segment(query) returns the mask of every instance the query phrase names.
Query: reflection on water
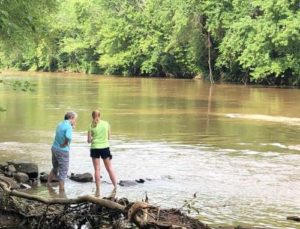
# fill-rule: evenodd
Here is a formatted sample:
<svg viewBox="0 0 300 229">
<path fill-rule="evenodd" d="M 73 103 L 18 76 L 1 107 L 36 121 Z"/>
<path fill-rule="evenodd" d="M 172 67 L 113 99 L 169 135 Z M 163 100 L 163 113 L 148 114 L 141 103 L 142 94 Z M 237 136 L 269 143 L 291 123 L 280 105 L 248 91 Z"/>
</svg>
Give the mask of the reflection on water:
<svg viewBox="0 0 300 229">
<path fill-rule="evenodd" d="M 255 88 L 232 85 L 218 85 L 211 87 L 200 81 L 185 80 L 100 77 L 69 75 L 62 77 L 57 75 L 29 76 L 22 77 L 37 83 L 37 93 L 23 93 L 1 86 L 0 91 L 0 104 L 8 110 L 0 115 L 0 163 L 9 160 L 33 161 L 38 163 L 41 171 L 50 171 L 50 150 L 55 127 L 67 109 L 72 109 L 79 113 L 78 125 L 74 133 L 71 152 L 70 172 L 93 172 L 86 136 L 87 127 L 90 121 L 90 112 L 97 107 L 101 108 L 103 118 L 111 123 L 113 136 L 111 147 L 113 155 L 113 165 L 120 180 L 146 179 L 145 183 L 129 187 L 121 187 L 118 195 L 127 197 L 132 200 L 141 200 L 147 191 L 150 202 L 165 207 L 180 207 L 196 193 L 195 206 L 200 209 L 200 213 L 192 213 L 208 224 L 266 226 L 273 228 L 297 228 L 298 224 L 286 220 L 286 216 L 299 214 L 300 208 L 300 160 L 299 129 L 300 108 L 297 104 L 300 98 L 300 90 Z M 94 193 L 94 183 L 79 184 L 67 179 L 65 196 L 72 198 L 81 195 Z M 50 190 L 45 186 L 41 185 L 29 191 L 47 197 L 59 197 L 58 186 Z M 113 188 L 102 164 L 102 193 L 107 196 Z M 11 76 L 6 79 L 19 77 Z"/>
</svg>

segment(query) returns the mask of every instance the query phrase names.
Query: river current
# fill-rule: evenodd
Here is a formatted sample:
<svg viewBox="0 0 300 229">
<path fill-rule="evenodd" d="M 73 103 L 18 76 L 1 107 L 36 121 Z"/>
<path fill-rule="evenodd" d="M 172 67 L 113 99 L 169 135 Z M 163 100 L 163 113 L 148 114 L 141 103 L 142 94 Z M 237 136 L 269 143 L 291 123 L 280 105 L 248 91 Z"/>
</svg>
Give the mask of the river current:
<svg viewBox="0 0 300 229">
<path fill-rule="evenodd" d="M 180 208 L 210 225 L 236 225 L 276 228 L 300 228 L 300 224 L 286 219 L 290 215 L 300 215 L 300 141 L 300 89 L 283 89 L 224 84 L 211 85 L 202 81 L 194 80 L 143 78 L 128 78 L 108 76 L 90 76 L 73 74 L 1 73 L 0 78 L 8 82 L 15 80 L 26 80 L 37 85 L 34 92 L 24 92 L 5 85 L 0 85 L 0 106 L 7 111 L 0 112 L 0 164 L 9 161 L 25 161 L 38 163 L 40 171 L 50 172 L 51 164 L 51 154 L 50 150 L 56 125 L 68 110 L 75 110 L 79 116 L 71 147 L 70 173 L 93 172 L 86 136 L 92 110 L 98 108 L 104 120 L 109 121 L 112 129 L 111 149 L 113 156 L 113 165 L 119 180 L 133 180 L 144 179 L 145 183 L 119 188 L 118 196 L 127 198 L 133 201 L 145 198 L 146 193 L 151 203 L 163 207 L 173 207 Z M 94 183 L 80 184 L 67 179 L 66 186 L 66 197 L 73 197 L 94 192 Z M 102 185 L 102 195 L 108 195 L 112 187 L 103 165 L 101 163 Z M 49 197 L 53 196 L 44 185 L 40 185 L 30 192 Z M 192 207 L 184 206 L 187 200 Z"/>
</svg>

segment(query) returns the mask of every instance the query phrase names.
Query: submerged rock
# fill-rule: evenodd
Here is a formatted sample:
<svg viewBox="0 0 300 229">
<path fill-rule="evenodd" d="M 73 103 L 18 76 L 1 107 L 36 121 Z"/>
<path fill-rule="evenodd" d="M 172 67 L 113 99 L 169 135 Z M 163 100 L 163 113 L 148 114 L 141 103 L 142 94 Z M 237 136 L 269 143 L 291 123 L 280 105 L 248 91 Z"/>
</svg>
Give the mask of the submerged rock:
<svg viewBox="0 0 300 229">
<path fill-rule="evenodd" d="M 144 183 L 145 181 L 146 180 L 139 178 L 141 179 L 135 180 L 137 183 Z"/>
<path fill-rule="evenodd" d="M 93 181 L 93 177 L 92 174 L 88 173 L 78 174 L 71 173 L 70 179 L 74 181 L 81 182 L 91 182 Z"/>
<path fill-rule="evenodd" d="M 131 180 L 120 180 L 119 185 L 121 186 L 128 187 L 133 186 L 139 184 L 135 181 Z"/>
<path fill-rule="evenodd" d="M 288 215 L 287 220 L 294 220 L 292 221 L 300 222 L 300 217 L 296 216 L 289 216 Z"/>
<path fill-rule="evenodd" d="M 144 183 L 147 181 L 145 180 L 150 181 L 152 180 L 147 178 L 145 179 L 139 178 L 141 179 L 131 180 L 120 180 L 120 182 L 118 184 L 121 186 L 128 187 L 138 185 L 140 183 Z"/>
</svg>

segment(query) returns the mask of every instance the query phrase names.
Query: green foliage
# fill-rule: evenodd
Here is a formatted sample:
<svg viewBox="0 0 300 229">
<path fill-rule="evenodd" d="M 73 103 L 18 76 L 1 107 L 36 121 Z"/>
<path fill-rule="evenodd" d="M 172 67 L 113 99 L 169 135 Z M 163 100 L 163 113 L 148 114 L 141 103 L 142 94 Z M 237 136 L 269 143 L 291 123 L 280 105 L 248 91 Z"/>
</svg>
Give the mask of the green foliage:
<svg viewBox="0 0 300 229">
<path fill-rule="evenodd" d="M 300 85 L 300 15 L 300 0 L 256 0 L 252 1 L 240 0 L 204 0 L 200 2 L 195 0 L 64 0 L 56 4 L 56 0 L 47 1 L 34 0 L 30 1 L 2 0 L 0 4 L 0 67 L 13 67 L 21 70 L 66 71 L 128 75 L 191 77 L 200 74 L 206 76 L 208 72 L 208 49 L 210 49 L 211 65 L 215 78 L 228 81 L 276 84 Z"/>
<path fill-rule="evenodd" d="M 277 78 L 287 78 L 278 81 L 279 83 L 292 84 L 296 82 L 288 82 L 296 75 L 299 79 L 300 67 L 299 63 L 300 52 L 298 48 L 300 44 L 300 20 L 299 1 L 289 1 L 285 0 L 271 1 L 255 0 L 257 1 L 230 1 L 218 8 L 219 3 L 215 3 L 215 11 L 219 12 L 211 15 L 210 20 L 215 21 L 219 21 L 220 23 L 212 23 L 207 27 L 218 37 L 217 31 L 222 31 L 223 37 L 220 41 L 219 47 L 220 53 L 217 62 L 217 66 L 225 68 L 230 72 L 238 66 L 240 72 L 244 71 L 249 73 L 251 77 L 250 81 L 262 82 L 270 76 L 274 79 L 272 83 L 276 83 Z"/>
<path fill-rule="evenodd" d="M 14 50 L 18 48 L 26 48 L 28 42 L 38 38 L 39 33 L 44 27 L 44 19 L 51 9 L 55 9 L 54 8 L 56 4 L 56 0 L 33 0 L 29 1 L 21 0 L 0 0 L 0 48 L 7 50 Z"/>
</svg>

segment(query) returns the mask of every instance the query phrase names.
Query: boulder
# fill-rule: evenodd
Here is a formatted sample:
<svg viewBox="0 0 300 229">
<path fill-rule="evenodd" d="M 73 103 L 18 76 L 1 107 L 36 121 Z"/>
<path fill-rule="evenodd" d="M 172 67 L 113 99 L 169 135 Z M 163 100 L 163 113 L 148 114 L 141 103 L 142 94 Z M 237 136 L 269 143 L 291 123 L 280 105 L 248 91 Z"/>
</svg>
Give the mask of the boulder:
<svg viewBox="0 0 300 229">
<path fill-rule="evenodd" d="M 17 172 L 21 172 L 25 173 L 30 177 L 28 178 L 34 179 L 38 177 L 38 168 L 37 164 L 33 163 L 21 163 L 9 162 L 15 167 L 17 171 Z"/>
<path fill-rule="evenodd" d="M 39 178 L 40 178 L 40 182 L 42 183 L 46 183 L 48 180 L 48 173 L 44 172 L 41 172 Z M 51 183 L 52 182 L 58 182 L 58 180 L 56 179 L 52 179 Z"/>
<path fill-rule="evenodd" d="M 5 176 L 9 177 L 13 177 L 14 175 L 15 174 L 9 171 L 6 171 L 4 172 Z"/>
<path fill-rule="evenodd" d="M 16 171 L 16 169 L 14 165 L 8 165 L 7 170 L 10 172 L 15 173 Z"/>
<path fill-rule="evenodd" d="M 91 182 L 93 181 L 93 177 L 92 174 L 88 173 L 78 174 L 71 173 L 70 179 L 74 181 L 81 182 Z"/>
<path fill-rule="evenodd" d="M 29 176 L 25 173 L 21 172 L 17 172 L 14 177 L 15 178 L 17 182 L 22 183 L 27 183 L 29 180 Z"/>
</svg>

